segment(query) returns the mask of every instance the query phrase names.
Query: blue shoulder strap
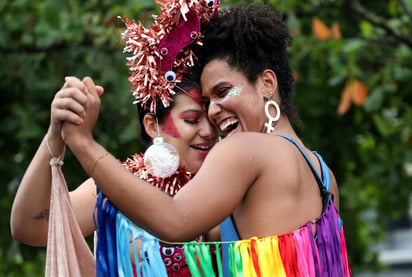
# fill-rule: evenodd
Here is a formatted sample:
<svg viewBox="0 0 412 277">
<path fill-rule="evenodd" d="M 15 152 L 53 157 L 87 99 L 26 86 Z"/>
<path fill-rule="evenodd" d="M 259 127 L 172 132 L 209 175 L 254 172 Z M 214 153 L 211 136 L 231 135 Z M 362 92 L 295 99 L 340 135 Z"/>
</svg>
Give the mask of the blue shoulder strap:
<svg viewBox="0 0 412 277">
<path fill-rule="evenodd" d="M 322 194 L 323 200 L 323 208 L 325 209 L 327 205 L 327 202 L 331 196 L 330 191 L 330 177 L 328 167 L 324 161 L 320 154 L 319 155 L 316 151 L 312 151 L 318 159 L 320 163 L 321 169 L 321 173 L 322 179 L 319 175 L 315 167 L 310 159 L 301 146 L 292 138 L 284 135 L 279 134 L 276 136 L 282 137 L 288 140 L 294 144 L 299 150 L 305 158 L 315 176 L 317 180 L 319 186 L 321 183 L 320 189 Z M 340 216 L 339 219 L 339 226 L 342 227 L 343 225 L 343 221 Z"/>
<path fill-rule="evenodd" d="M 284 138 L 293 143 L 298 149 L 304 157 L 311 169 L 317 181 L 320 190 L 324 199 L 323 207 L 326 208 L 326 204 L 329 198 L 330 182 L 330 178 L 328 168 L 321 155 L 314 151 L 313 152 L 319 160 L 321 168 L 321 176 L 309 157 L 300 145 L 293 138 L 284 135 L 278 134 L 277 136 Z M 234 241 L 240 239 L 231 217 L 232 216 L 228 216 L 220 225 L 221 241 Z M 225 277 L 229 275 L 228 266 L 227 244 L 222 244 L 222 252 L 223 272 Z M 339 217 L 339 219 L 340 225 L 343 223 Z"/>
<path fill-rule="evenodd" d="M 320 176 L 316 168 L 309 157 L 303 149 L 301 145 L 296 142 L 293 138 L 284 135 L 278 134 L 277 136 L 284 138 L 293 143 L 298 149 L 304 157 L 311 169 L 317 180 L 321 190 L 324 188 L 327 191 L 331 190 L 330 189 L 330 178 L 327 165 L 326 164 L 320 154 L 319 154 L 315 151 L 311 152 L 315 154 L 319 161 L 321 166 L 321 174 Z"/>
</svg>

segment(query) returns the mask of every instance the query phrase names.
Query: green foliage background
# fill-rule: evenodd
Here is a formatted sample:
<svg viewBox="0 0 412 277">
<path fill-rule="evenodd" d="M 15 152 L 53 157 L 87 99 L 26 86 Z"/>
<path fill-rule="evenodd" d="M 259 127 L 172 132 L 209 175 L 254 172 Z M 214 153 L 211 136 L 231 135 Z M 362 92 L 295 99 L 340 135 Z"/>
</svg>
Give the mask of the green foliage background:
<svg viewBox="0 0 412 277">
<path fill-rule="evenodd" d="M 341 213 L 345 221 L 348 249 L 354 273 L 361 269 L 380 269 L 372 247 L 381 240 L 390 226 L 407 215 L 412 188 L 412 108 L 412 0 L 371 1 L 341 0 L 313 0 L 301 1 L 272 0 L 264 1 L 284 13 L 296 38 L 289 52 L 292 63 L 299 77 L 296 87 L 296 102 L 302 122 L 296 129 L 307 144 L 321 153 L 334 171 L 340 187 Z M 121 160 L 142 149 L 135 108 L 132 104 L 120 35 L 124 26 L 117 16 L 122 15 L 141 20 L 149 27 L 152 14 L 158 12 L 153 0 L 126 1 L 90 0 L 48 0 L 40 1 L 18 0 L 0 0 L 0 9 L 0 163 L 0 272 L 0 276 L 42 276 L 44 272 L 45 249 L 21 245 L 11 238 L 9 225 L 11 205 L 20 180 L 48 127 L 50 104 L 56 91 L 62 86 L 65 76 L 90 76 L 105 89 L 99 122 L 95 130 L 95 137 Z M 369 97 L 364 105 L 353 107 L 341 117 L 336 112 L 345 83 L 352 77 L 364 83 L 369 89 Z M 338 21 L 343 39 L 316 40 L 312 32 L 312 19 L 315 15 L 328 26 Z M 71 153 L 67 151 L 63 169 L 70 190 L 87 177 Z M 229 6 L 236 2 L 223 0 L 222 6 Z M 404 222 L 404 228 L 411 228 L 410 218 Z"/>
</svg>

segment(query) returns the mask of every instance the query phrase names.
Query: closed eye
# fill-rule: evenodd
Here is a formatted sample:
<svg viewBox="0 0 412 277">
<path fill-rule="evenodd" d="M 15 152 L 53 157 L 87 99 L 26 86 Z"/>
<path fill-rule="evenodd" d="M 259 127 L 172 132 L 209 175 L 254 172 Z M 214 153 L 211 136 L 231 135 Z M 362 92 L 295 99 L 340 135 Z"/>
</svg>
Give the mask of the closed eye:
<svg viewBox="0 0 412 277">
<path fill-rule="evenodd" d="M 185 122 L 189 124 L 198 124 L 199 123 L 199 119 L 184 119 L 184 123 Z"/>
<path fill-rule="evenodd" d="M 182 112 L 180 116 L 181 119 L 185 122 L 189 124 L 197 124 L 200 122 L 200 118 L 203 113 L 203 111 L 199 110 L 187 110 L 183 112 Z"/>
<path fill-rule="evenodd" d="M 217 91 L 216 96 L 217 94 L 218 98 L 223 98 L 221 97 L 227 96 L 225 95 L 229 92 L 227 91 L 230 91 L 231 87 L 222 87 Z"/>
</svg>

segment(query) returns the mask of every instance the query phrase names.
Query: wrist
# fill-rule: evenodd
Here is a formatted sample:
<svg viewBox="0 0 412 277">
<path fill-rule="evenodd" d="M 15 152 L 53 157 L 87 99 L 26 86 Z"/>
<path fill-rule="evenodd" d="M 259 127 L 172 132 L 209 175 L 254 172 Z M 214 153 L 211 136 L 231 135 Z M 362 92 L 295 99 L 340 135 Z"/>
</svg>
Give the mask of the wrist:
<svg viewBox="0 0 412 277">
<path fill-rule="evenodd" d="M 65 140 L 67 144 L 75 155 L 78 153 L 82 153 L 89 152 L 87 151 L 95 148 L 97 144 L 93 138 L 92 136 L 78 135 L 71 135 L 64 139 Z"/>
<path fill-rule="evenodd" d="M 105 149 L 93 139 L 93 137 L 83 137 L 80 139 L 77 138 L 73 140 L 71 144 L 67 143 L 73 153 L 81 164 L 85 171 L 92 177 L 99 162 L 103 159 L 109 154 L 106 149 Z"/>
<path fill-rule="evenodd" d="M 65 143 L 62 139 L 62 138 L 51 134 L 50 132 L 47 132 L 44 138 L 48 151 L 51 157 L 56 158 L 58 157 L 62 160 L 64 156 L 65 150 Z"/>
</svg>

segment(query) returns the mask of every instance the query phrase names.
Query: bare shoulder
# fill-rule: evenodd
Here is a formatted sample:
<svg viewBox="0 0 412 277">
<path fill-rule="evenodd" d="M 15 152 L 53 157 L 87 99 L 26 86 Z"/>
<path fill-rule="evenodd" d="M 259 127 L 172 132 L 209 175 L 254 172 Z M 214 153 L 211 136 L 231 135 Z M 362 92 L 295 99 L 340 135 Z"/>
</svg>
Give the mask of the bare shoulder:
<svg viewBox="0 0 412 277">
<path fill-rule="evenodd" d="M 275 136 L 261 133 L 253 132 L 240 132 L 242 133 L 237 133 L 225 138 L 217 144 L 214 148 L 218 152 L 227 150 L 228 151 L 241 147 L 243 153 L 255 152 L 260 149 L 277 148 L 275 147 L 281 148 L 283 145 L 289 143 L 285 140 Z"/>
<path fill-rule="evenodd" d="M 209 163 L 217 167 L 220 164 L 226 166 L 230 163 L 231 164 L 237 164 L 237 166 L 242 166 L 257 158 L 256 147 L 259 144 L 254 134 L 250 134 L 245 132 L 246 133 L 237 133 L 225 138 L 216 144 L 212 149 L 206 158 L 202 167 L 207 167 Z"/>
<path fill-rule="evenodd" d="M 234 134 L 226 138 L 216 144 L 207 156 L 197 175 L 200 176 L 204 174 L 208 176 L 207 178 L 210 182 L 210 172 L 214 172 L 213 176 L 218 176 L 219 182 L 219 187 L 222 182 L 229 184 L 242 184 L 246 187 L 251 185 L 261 175 L 268 163 L 269 156 L 266 154 L 269 152 L 274 153 L 270 145 L 268 145 L 268 135 L 264 134 L 248 132 Z M 242 174 L 228 174 L 228 172 L 242 172 Z"/>
<path fill-rule="evenodd" d="M 254 171 L 254 174 L 258 175 L 266 169 L 268 164 L 271 164 L 272 168 L 281 170 L 287 166 L 293 157 L 294 156 L 290 155 L 293 148 L 287 140 L 271 135 L 261 133 L 249 132 L 243 132 L 234 134 L 224 139 L 215 145 L 207 157 L 204 164 L 205 168 L 212 164 L 214 167 L 221 166 L 227 167 L 229 162 L 230 163 L 236 164 L 238 170 L 242 170 L 242 168 L 249 172 Z"/>
</svg>

